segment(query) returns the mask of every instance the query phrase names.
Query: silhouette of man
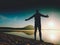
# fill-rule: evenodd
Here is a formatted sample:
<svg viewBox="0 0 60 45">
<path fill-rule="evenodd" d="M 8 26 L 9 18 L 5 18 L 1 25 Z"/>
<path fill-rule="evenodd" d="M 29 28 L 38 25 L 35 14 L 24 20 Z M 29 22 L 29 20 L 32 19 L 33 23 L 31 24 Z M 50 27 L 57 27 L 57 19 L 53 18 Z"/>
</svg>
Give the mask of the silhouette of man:
<svg viewBox="0 0 60 45">
<path fill-rule="evenodd" d="M 24 20 L 27 21 L 33 18 L 34 16 L 35 22 L 35 29 L 34 34 L 34 38 L 36 41 L 36 35 L 37 29 L 38 27 L 39 33 L 40 41 L 44 41 L 42 39 L 41 27 L 41 17 L 50 17 L 47 15 L 43 15 L 39 13 L 39 10 L 36 10 L 36 13 L 34 15 L 27 19 Z"/>
</svg>

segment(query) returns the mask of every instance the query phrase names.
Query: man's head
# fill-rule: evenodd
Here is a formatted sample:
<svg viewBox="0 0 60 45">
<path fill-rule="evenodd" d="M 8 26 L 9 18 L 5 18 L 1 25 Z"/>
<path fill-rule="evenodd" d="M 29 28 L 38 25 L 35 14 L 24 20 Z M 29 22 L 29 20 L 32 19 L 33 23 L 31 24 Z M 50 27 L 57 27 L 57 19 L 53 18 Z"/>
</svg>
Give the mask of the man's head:
<svg viewBox="0 0 60 45">
<path fill-rule="evenodd" d="M 36 13 L 39 13 L 39 10 L 36 10 Z"/>
</svg>

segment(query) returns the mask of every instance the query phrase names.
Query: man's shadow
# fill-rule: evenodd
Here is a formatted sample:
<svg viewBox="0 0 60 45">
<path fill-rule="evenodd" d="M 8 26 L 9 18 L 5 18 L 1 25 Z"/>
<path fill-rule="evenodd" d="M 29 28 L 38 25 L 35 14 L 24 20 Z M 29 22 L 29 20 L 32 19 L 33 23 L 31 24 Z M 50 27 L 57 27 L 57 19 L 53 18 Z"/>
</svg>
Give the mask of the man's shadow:
<svg viewBox="0 0 60 45">
<path fill-rule="evenodd" d="M 48 15 L 44 15 L 40 13 L 39 14 L 39 10 L 36 10 L 36 13 L 32 16 L 27 19 L 24 20 L 27 21 L 33 18 L 33 16 L 35 21 L 34 24 L 35 22 L 34 30 L 35 28 L 34 34 L 34 38 L 36 41 L 36 36 L 37 28 L 38 28 L 40 40 L 42 42 L 43 41 L 42 38 L 41 26 L 41 17 L 45 17 L 48 18 L 49 16 Z"/>
</svg>

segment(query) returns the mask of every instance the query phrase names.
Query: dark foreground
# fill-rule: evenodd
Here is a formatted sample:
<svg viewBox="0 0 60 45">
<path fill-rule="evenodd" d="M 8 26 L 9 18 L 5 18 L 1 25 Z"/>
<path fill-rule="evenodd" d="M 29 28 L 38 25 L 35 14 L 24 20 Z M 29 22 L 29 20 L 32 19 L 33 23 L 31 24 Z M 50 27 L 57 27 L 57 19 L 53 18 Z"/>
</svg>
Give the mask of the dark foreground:
<svg viewBox="0 0 60 45">
<path fill-rule="evenodd" d="M 6 33 L 0 33 L 0 45 L 54 45 L 54 44 L 46 42 L 41 42 L 36 40 L 35 42 L 35 40 L 22 37 L 14 35 L 4 34 Z"/>
</svg>

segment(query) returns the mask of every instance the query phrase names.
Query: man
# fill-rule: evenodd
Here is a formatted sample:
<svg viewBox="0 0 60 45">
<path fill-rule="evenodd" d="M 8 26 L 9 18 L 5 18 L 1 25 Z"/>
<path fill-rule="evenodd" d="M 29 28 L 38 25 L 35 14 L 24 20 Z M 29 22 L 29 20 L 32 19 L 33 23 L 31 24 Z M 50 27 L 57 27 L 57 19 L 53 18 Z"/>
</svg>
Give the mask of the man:
<svg viewBox="0 0 60 45">
<path fill-rule="evenodd" d="M 34 15 L 27 19 L 24 20 L 27 21 L 33 18 L 34 16 L 35 24 L 35 29 L 34 34 L 34 38 L 36 41 L 36 37 L 37 27 L 39 31 L 39 33 L 40 41 L 44 41 L 42 39 L 41 27 L 41 17 L 48 17 L 46 18 L 50 17 L 48 15 L 44 15 L 40 14 L 38 10 L 36 10 L 36 13 Z"/>
</svg>

